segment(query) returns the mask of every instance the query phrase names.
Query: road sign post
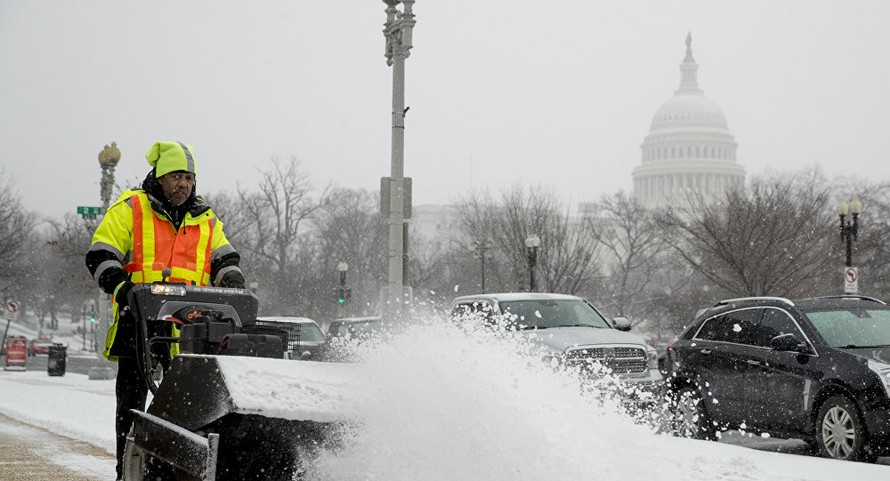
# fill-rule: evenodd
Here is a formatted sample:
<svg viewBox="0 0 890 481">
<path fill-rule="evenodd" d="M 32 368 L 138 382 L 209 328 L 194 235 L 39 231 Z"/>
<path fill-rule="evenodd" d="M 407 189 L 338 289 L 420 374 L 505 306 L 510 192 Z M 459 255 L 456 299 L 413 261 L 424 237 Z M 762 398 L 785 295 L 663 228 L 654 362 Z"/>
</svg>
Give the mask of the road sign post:
<svg viewBox="0 0 890 481">
<path fill-rule="evenodd" d="M 858 294 L 858 268 L 854 267 L 846 267 L 843 269 L 844 285 L 844 294 Z"/>
</svg>

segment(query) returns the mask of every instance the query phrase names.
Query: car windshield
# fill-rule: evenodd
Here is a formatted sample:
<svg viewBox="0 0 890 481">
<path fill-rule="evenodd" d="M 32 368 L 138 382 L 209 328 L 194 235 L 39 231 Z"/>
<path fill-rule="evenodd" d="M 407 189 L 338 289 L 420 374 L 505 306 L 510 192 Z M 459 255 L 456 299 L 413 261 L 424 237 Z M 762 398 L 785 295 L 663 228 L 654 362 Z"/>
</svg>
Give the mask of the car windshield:
<svg viewBox="0 0 890 481">
<path fill-rule="evenodd" d="M 520 329 L 543 329 L 557 327 L 578 326 L 600 328 L 609 328 L 607 321 L 594 309 L 584 301 L 571 299 L 563 300 L 528 300 L 500 302 L 500 310 L 505 315 L 505 319 Z"/>
<path fill-rule="evenodd" d="M 288 332 L 288 340 L 291 345 L 304 342 L 323 342 L 325 339 L 324 335 L 318 326 L 313 322 L 296 322 L 261 319 L 256 322 L 257 325 L 271 326 Z"/>
<path fill-rule="evenodd" d="M 358 321 L 354 322 L 347 322 L 341 323 L 333 327 L 331 330 L 334 337 L 342 337 L 347 335 L 361 337 L 368 337 L 374 335 L 379 329 L 379 322 L 375 321 Z"/>
<path fill-rule="evenodd" d="M 852 309 L 822 310 L 805 313 L 806 317 L 810 320 L 829 346 L 842 348 L 890 346 L 890 308 L 871 309 L 859 308 Z"/>
</svg>

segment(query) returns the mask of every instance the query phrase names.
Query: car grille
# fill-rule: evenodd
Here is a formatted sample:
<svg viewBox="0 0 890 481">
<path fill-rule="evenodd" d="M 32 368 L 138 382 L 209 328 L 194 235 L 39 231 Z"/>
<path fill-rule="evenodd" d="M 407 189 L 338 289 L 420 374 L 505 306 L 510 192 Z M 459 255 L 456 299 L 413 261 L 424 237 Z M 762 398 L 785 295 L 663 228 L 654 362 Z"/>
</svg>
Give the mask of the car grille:
<svg viewBox="0 0 890 481">
<path fill-rule="evenodd" d="M 569 365 L 578 366 L 583 370 L 593 370 L 595 362 L 610 369 L 614 374 L 623 375 L 631 375 L 645 373 L 648 369 L 645 349 L 635 347 L 619 346 L 588 346 L 573 348 L 566 352 L 566 359 Z"/>
<path fill-rule="evenodd" d="M 258 320 L 255 323 L 256 326 L 270 327 L 282 331 L 286 334 L 286 338 L 287 350 L 294 351 L 300 347 L 301 339 L 301 326 L 297 324 L 289 324 Z"/>
</svg>

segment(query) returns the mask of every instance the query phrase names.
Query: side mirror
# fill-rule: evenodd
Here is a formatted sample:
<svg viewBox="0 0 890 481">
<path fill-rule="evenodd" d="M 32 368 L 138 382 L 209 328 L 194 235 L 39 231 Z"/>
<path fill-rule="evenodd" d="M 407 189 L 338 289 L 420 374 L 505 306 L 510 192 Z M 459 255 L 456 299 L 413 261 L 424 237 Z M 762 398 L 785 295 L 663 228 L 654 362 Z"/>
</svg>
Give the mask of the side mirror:
<svg viewBox="0 0 890 481">
<path fill-rule="evenodd" d="M 629 320 L 624 317 L 616 317 L 612 319 L 612 325 L 616 330 L 623 331 L 627 332 L 631 330 L 631 324 Z"/>
<path fill-rule="evenodd" d="M 792 333 L 786 333 L 775 337 L 770 340 L 770 346 L 771 350 L 796 352 L 800 353 L 807 352 L 807 347 L 805 343 L 801 341 Z"/>
</svg>

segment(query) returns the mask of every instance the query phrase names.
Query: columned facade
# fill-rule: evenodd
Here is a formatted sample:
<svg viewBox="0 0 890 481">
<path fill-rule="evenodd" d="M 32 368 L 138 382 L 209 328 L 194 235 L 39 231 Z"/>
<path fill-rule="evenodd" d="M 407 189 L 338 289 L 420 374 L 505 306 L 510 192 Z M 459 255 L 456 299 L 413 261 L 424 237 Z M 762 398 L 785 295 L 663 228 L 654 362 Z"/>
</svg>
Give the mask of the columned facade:
<svg viewBox="0 0 890 481">
<path fill-rule="evenodd" d="M 737 163 L 736 154 L 737 145 L 720 108 L 704 95 L 698 84 L 697 75 L 698 66 L 692 55 L 691 34 L 686 39 L 686 55 L 680 66 L 680 85 L 673 97 L 664 102 L 653 117 L 649 133 L 641 144 L 642 164 L 633 170 L 634 197 L 645 206 L 654 208 L 663 207 L 680 202 L 692 195 L 700 194 L 710 199 L 719 198 L 728 188 L 744 183 L 745 169 Z"/>
</svg>

